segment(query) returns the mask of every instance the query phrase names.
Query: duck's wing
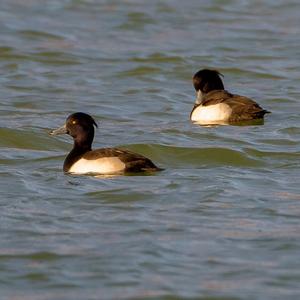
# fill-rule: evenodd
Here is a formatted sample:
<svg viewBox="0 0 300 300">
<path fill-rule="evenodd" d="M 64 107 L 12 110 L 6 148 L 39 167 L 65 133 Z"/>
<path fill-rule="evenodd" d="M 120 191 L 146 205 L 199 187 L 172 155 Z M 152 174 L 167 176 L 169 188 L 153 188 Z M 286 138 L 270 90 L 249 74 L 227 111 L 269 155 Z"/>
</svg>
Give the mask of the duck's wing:
<svg viewBox="0 0 300 300">
<path fill-rule="evenodd" d="M 223 103 L 227 101 L 233 97 L 234 95 L 225 90 L 215 90 L 203 95 L 203 100 L 202 98 L 201 104 L 202 106 L 206 106 L 218 104 Z"/>
<path fill-rule="evenodd" d="M 89 160 L 97 160 L 103 158 L 112 158 L 120 160 L 124 165 L 124 172 L 134 172 L 151 171 L 160 170 L 151 160 L 137 153 L 131 152 L 131 151 L 118 148 L 101 148 L 103 149 L 98 149 L 90 151 L 84 154 L 83 158 Z"/>
<path fill-rule="evenodd" d="M 237 95 L 232 94 L 225 90 L 219 90 L 217 91 L 213 91 L 205 95 L 201 104 L 205 106 L 213 105 L 222 103 L 228 105 L 232 111 L 231 114 L 230 121 L 234 122 L 239 121 L 263 118 L 264 115 L 269 112 L 261 107 L 253 100 L 249 98 L 243 96 Z"/>
</svg>

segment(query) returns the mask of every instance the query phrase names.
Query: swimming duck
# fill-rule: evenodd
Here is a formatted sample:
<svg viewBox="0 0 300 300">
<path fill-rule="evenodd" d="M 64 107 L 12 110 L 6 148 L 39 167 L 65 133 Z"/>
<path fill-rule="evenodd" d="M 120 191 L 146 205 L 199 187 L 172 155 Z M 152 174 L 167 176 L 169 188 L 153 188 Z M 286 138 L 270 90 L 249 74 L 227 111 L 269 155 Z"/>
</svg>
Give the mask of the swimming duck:
<svg viewBox="0 0 300 300">
<path fill-rule="evenodd" d="M 263 119 L 264 115 L 269 112 L 261 108 L 256 102 L 249 98 L 242 96 L 232 94 L 225 90 L 223 83 L 221 78 L 222 74 L 216 70 L 202 69 L 193 76 L 193 84 L 197 94 L 196 102 L 190 115 L 190 120 L 205 124 L 222 124 Z"/>
<path fill-rule="evenodd" d="M 98 127 L 94 119 L 90 115 L 80 112 L 72 114 L 66 119 L 66 123 L 61 127 L 50 132 L 51 135 L 68 134 L 73 137 L 74 143 L 73 148 L 64 161 L 63 169 L 65 173 L 82 174 L 116 174 L 128 172 L 135 172 L 156 171 L 160 170 L 151 160 L 139 154 L 126 150 L 115 148 L 105 148 L 93 150 L 91 148 L 94 136 L 94 126 Z"/>
</svg>

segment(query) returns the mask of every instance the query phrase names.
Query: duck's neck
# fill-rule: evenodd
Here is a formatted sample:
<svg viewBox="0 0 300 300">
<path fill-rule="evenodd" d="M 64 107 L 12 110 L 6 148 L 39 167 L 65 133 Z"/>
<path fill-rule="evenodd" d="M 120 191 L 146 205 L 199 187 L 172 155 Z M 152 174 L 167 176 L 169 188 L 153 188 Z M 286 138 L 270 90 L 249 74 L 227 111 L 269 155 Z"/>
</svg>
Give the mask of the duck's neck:
<svg viewBox="0 0 300 300">
<path fill-rule="evenodd" d="M 73 148 L 67 156 L 64 162 L 63 170 L 66 172 L 68 172 L 72 165 L 83 156 L 86 152 L 91 151 L 91 147 L 76 147 L 74 143 L 74 147 Z"/>
<path fill-rule="evenodd" d="M 76 138 L 75 136 L 74 141 L 73 148 L 67 156 L 64 162 L 64 164 L 63 168 L 64 172 L 68 172 L 72 165 L 77 161 L 87 152 L 92 150 L 91 146 L 92 144 L 94 134 L 92 133 L 93 134 L 89 134 L 84 137 Z"/>
<path fill-rule="evenodd" d="M 196 94 L 196 97 L 195 106 L 197 106 L 201 104 L 205 95 L 205 93 L 204 93 L 200 90 L 198 90 Z"/>
</svg>

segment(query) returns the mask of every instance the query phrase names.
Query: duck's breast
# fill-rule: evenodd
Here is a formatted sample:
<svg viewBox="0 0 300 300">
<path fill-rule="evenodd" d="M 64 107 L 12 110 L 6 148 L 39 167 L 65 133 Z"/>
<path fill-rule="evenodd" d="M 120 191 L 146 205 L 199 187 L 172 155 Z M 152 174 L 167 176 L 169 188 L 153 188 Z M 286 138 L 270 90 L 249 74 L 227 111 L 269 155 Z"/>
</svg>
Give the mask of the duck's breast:
<svg viewBox="0 0 300 300">
<path fill-rule="evenodd" d="M 121 172 L 125 170 L 125 163 L 121 161 L 121 159 L 117 157 L 101 157 L 101 158 L 90 160 L 83 158 L 80 159 L 72 165 L 68 172 L 76 174 L 85 174 L 89 173 L 106 174 L 111 174 Z"/>
<path fill-rule="evenodd" d="M 229 120 L 232 110 L 229 105 L 228 105 L 224 103 L 217 103 L 219 104 L 215 104 L 206 106 L 200 105 L 194 109 L 194 110 L 191 115 L 191 120 L 194 121 L 204 122 L 208 123 L 216 121 L 225 121 Z"/>
</svg>

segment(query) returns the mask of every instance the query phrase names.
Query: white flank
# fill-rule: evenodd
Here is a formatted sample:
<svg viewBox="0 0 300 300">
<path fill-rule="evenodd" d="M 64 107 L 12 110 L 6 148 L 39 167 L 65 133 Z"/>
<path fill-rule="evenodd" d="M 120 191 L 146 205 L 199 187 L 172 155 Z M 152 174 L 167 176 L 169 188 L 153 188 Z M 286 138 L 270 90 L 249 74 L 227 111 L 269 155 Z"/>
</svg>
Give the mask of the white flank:
<svg viewBox="0 0 300 300">
<path fill-rule="evenodd" d="M 227 104 L 221 103 L 217 104 L 206 106 L 199 105 L 193 112 L 191 116 L 191 120 L 194 121 L 199 122 L 202 124 L 214 124 L 217 122 L 227 122 L 231 114 L 232 110 Z"/>
<path fill-rule="evenodd" d="M 70 173 L 79 174 L 85 174 L 89 173 L 100 174 L 111 174 L 120 172 L 124 170 L 125 168 L 125 164 L 117 157 L 103 157 L 105 158 L 101 158 L 94 160 L 88 160 L 83 158 L 79 160 L 75 163 L 72 166 L 69 171 Z"/>
</svg>

